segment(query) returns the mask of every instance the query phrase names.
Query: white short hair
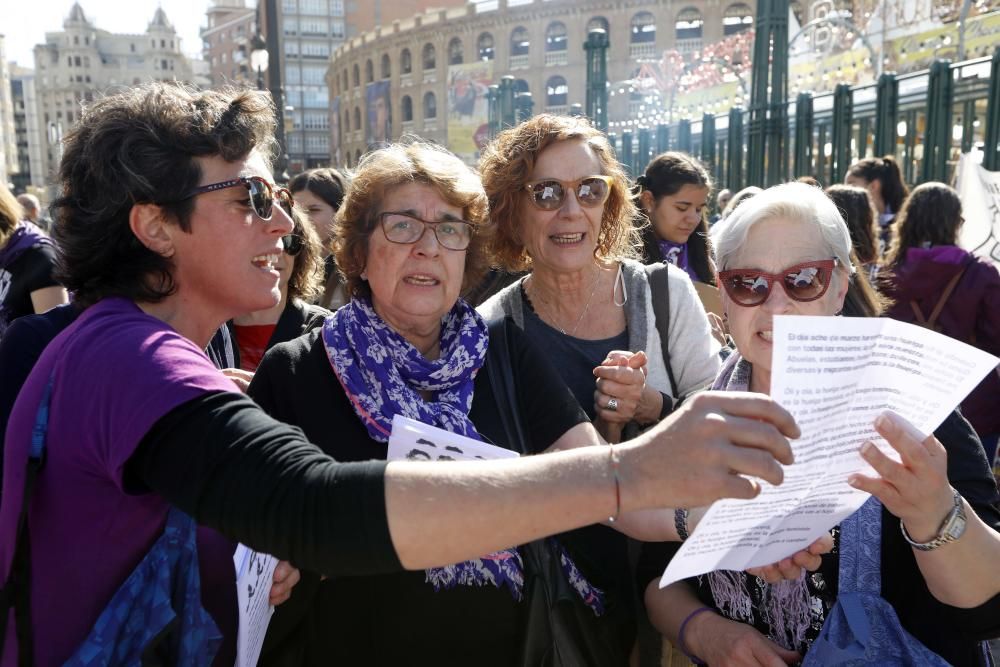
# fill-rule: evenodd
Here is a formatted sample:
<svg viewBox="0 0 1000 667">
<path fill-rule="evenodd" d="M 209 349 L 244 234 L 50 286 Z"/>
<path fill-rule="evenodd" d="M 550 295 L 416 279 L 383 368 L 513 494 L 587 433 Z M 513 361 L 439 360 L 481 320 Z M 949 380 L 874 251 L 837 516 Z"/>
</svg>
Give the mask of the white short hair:
<svg viewBox="0 0 1000 667">
<path fill-rule="evenodd" d="M 841 266 L 853 275 L 854 269 L 851 259 L 852 243 L 847 226 L 836 206 L 821 189 L 804 183 L 791 182 L 771 187 L 742 203 L 734 211 L 721 225 L 713 237 L 718 269 L 723 270 L 728 268 L 745 242 L 751 228 L 758 223 L 767 220 L 780 218 L 817 226 L 825 245 L 824 254 L 837 258 Z"/>
</svg>

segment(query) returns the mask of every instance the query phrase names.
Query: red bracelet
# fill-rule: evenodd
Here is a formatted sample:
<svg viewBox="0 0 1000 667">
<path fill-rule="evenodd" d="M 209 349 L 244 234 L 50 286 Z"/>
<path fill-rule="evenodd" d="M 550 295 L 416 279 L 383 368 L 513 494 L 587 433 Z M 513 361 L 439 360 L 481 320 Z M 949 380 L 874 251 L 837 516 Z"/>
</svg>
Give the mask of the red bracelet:
<svg viewBox="0 0 1000 667">
<path fill-rule="evenodd" d="M 610 458 L 610 462 L 615 484 L 615 492 L 616 508 L 614 516 L 608 518 L 609 523 L 613 523 L 617 521 L 620 515 L 621 509 L 620 481 L 619 470 L 619 460 L 617 452 L 614 448 L 613 443 L 609 443 Z"/>
<path fill-rule="evenodd" d="M 688 650 L 684 642 L 684 636 L 688 623 L 696 616 L 707 611 L 713 611 L 711 607 L 703 606 L 693 611 L 685 618 L 680 627 L 678 635 L 678 648 L 690 661 L 696 665 L 702 665 L 706 664 Z"/>
</svg>

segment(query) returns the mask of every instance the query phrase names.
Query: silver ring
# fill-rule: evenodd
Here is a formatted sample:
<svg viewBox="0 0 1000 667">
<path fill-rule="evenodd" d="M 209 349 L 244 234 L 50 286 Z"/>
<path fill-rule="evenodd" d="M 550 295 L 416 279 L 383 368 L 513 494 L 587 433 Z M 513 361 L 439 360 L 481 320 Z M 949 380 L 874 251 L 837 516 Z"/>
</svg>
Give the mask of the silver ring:
<svg viewBox="0 0 1000 667">
<path fill-rule="evenodd" d="M 615 398 L 610 398 L 606 407 L 607 410 L 612 411 L 617 411 L 618 407 L 618 400 Z"/>
</svg>

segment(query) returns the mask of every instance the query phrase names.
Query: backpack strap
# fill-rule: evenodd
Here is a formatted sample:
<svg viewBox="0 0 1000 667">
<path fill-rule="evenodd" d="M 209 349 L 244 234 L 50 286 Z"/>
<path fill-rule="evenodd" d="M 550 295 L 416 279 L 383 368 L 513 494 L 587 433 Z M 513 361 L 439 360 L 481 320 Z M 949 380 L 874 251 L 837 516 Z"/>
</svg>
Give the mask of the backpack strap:
<svg viewBox="0 0 1000 667">
<path fill-rule="evenodd" d="M 44 390 L 37 412 L 32 434 L 21 505 L 17 525 L 12 561 L 8 576 L 0 592 L 0 653 L 2 655 L 10 609 L 14 609 L 15 625 L 15 634 L 18 644 L 18 664 L 22 667 L 31 667 L 33 663 L 33 642 L 29 592 L 30 568 L 30 544 L 28 532 L 28 517 L 38 474 L 45 465 L 48 422 L 54 375 L 54 370 Z"/>
<path fill-rule="evenodd" d="M 649 284 L 656 329 L 660 335 L 662 354 L 672 392 L 679 394 L 679 389 L 672 371 L 669 348 L 670 302 L 669 277 L 669 265 L 662 263 L 647 265 L 645 267 Z"/>
<path fill-rule="evenodd" d="M 911 300 L 910 303 L 919 324 L 928 328 L 933 329 L 940 314 L 944 306 L 968 267 L 967 263 L 962 269 L 949 280 L 944 289 L 929 317 L 925 320 L 922 312 L 917 304 L 916 300 Z"/>
</svg>

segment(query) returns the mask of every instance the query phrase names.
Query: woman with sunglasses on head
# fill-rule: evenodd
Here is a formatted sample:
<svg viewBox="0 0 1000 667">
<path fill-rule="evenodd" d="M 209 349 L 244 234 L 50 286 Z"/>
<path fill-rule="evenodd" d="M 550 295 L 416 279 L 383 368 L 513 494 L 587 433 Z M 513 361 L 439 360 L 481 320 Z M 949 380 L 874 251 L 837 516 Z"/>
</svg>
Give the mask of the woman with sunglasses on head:
<svg viewBox="0 0 1000 667">
<path fill-rule="evenodd" d="M 529 274 L 487 300 L 479 309 L 487 318 L 508 317 L 547 355 L 598 430 L 609 440 L 618 439 L 627 424 L 630 432 L 662 420 L 680 400 L 707 386 L 718 371 L 718 346 L 694 288 L 684 271 L 671 264 L 646 267 L 635 259 L 639 238 L 633 221 L 638 213 L 624 172 L 605 136 L 585 119 L 542 114 L 504 132 L 486 148 L 479 166 L 496 230 L 493 261 L 509 272 L 529 270 Z M 591 526 L 564 536 L 568 548 L 577 556 L 583 570 L 612 601 L 604 621 L 617 634 L 619 662 L 627 660 L 636 633 L 635 592 L 629 568 L 626 538 L 604 526 Z M 658 318 L 649 278 L 653 269 L 665 272 L 669 303 L 668 318 Z"/>
<path fill-rule="evenodd" d="M 276 344 L 294 339 L 321 324 L 324 319 L 331 314 L 328 310 L 310 303 L 319 291 L 323 274 L 320 244 L 315 231 L 298 209 L 293 212 L 293 229 L 291 234 L 282 237 L 282 252 L 273 266 L 280 273 L 279 286 L 281 297 L 278 303 L 270 308 L 238 316 L 229 323 L 236 345 L 236 364 L 239 369 L 251 373 L 256 370 L 264 353 Z"/>
<path fill-rule="evenodd" d="M 956 411 L 933 435 L 922 442 L 910 434 L 914 429 L 896 415 L 875 421 L 877 429 L 903 458 L 894 463 L 874 447 L 859 447 L 862 455 L 881 476 L 881 480 L 858 475 L 847 482 L 874 495 L 884 504 L 880 511 L 873 503 L 847 521 L 869 521 L 869 510 L 881 517 L 881 596 L 894 607 L 906 631 L 954 665 L 983 665 L 983 653 L 976 641 L 1000 633 L 1000 596 L 996 597 L 995 562 L 982 556 L 997 553 L 1000 499 L 974 432 Z M 851 238 L 838 210 L 820 189 L 796 182 L 770 188 L 737 208 L 715 243 L 723 302 L 737 350 L 727 361 L 712 388 L 769 394 L 772 363 L 772 326 L 776 315 L 878 316 L 884 304 L 853 261 Z M 710 665 L 778 665 L 798 663 L 817 636 L 838 594 L 839 553 L 857 546 L 844 544 L 838 531 L 838 548 L 825 556 L 817 574 L 774 586 L 746 573 L 720 571 L 659 589 L 658 582 L 670 550 L 646 550 L 640 569 L 648 583 L 645 598 L 652 622 L 685 653 Z M 966 533 L 942 535 L 960 509 Z"/>
<path fill-rule="evenodd" d="M 946 335 L 973 345 L 991 354 L 1000 356 L 1000 275 L 995 264 L 977 257 L 956 245 L 963 222 L 961 201 L 957 192 L 943 183 L 931 182 L 917 186 L 899 212 L 893 231 L 891 246 L 880 271 L 877 284 L 894 303 L 886 314 L 892 318 L 931 327 Z M 1000 435 L 1000 373 L 995 372 L 988 375 L 961 404 L 962 412 L 979 434 L 991 464 L 996 460 L 997 442 Z"/>
</svg>

